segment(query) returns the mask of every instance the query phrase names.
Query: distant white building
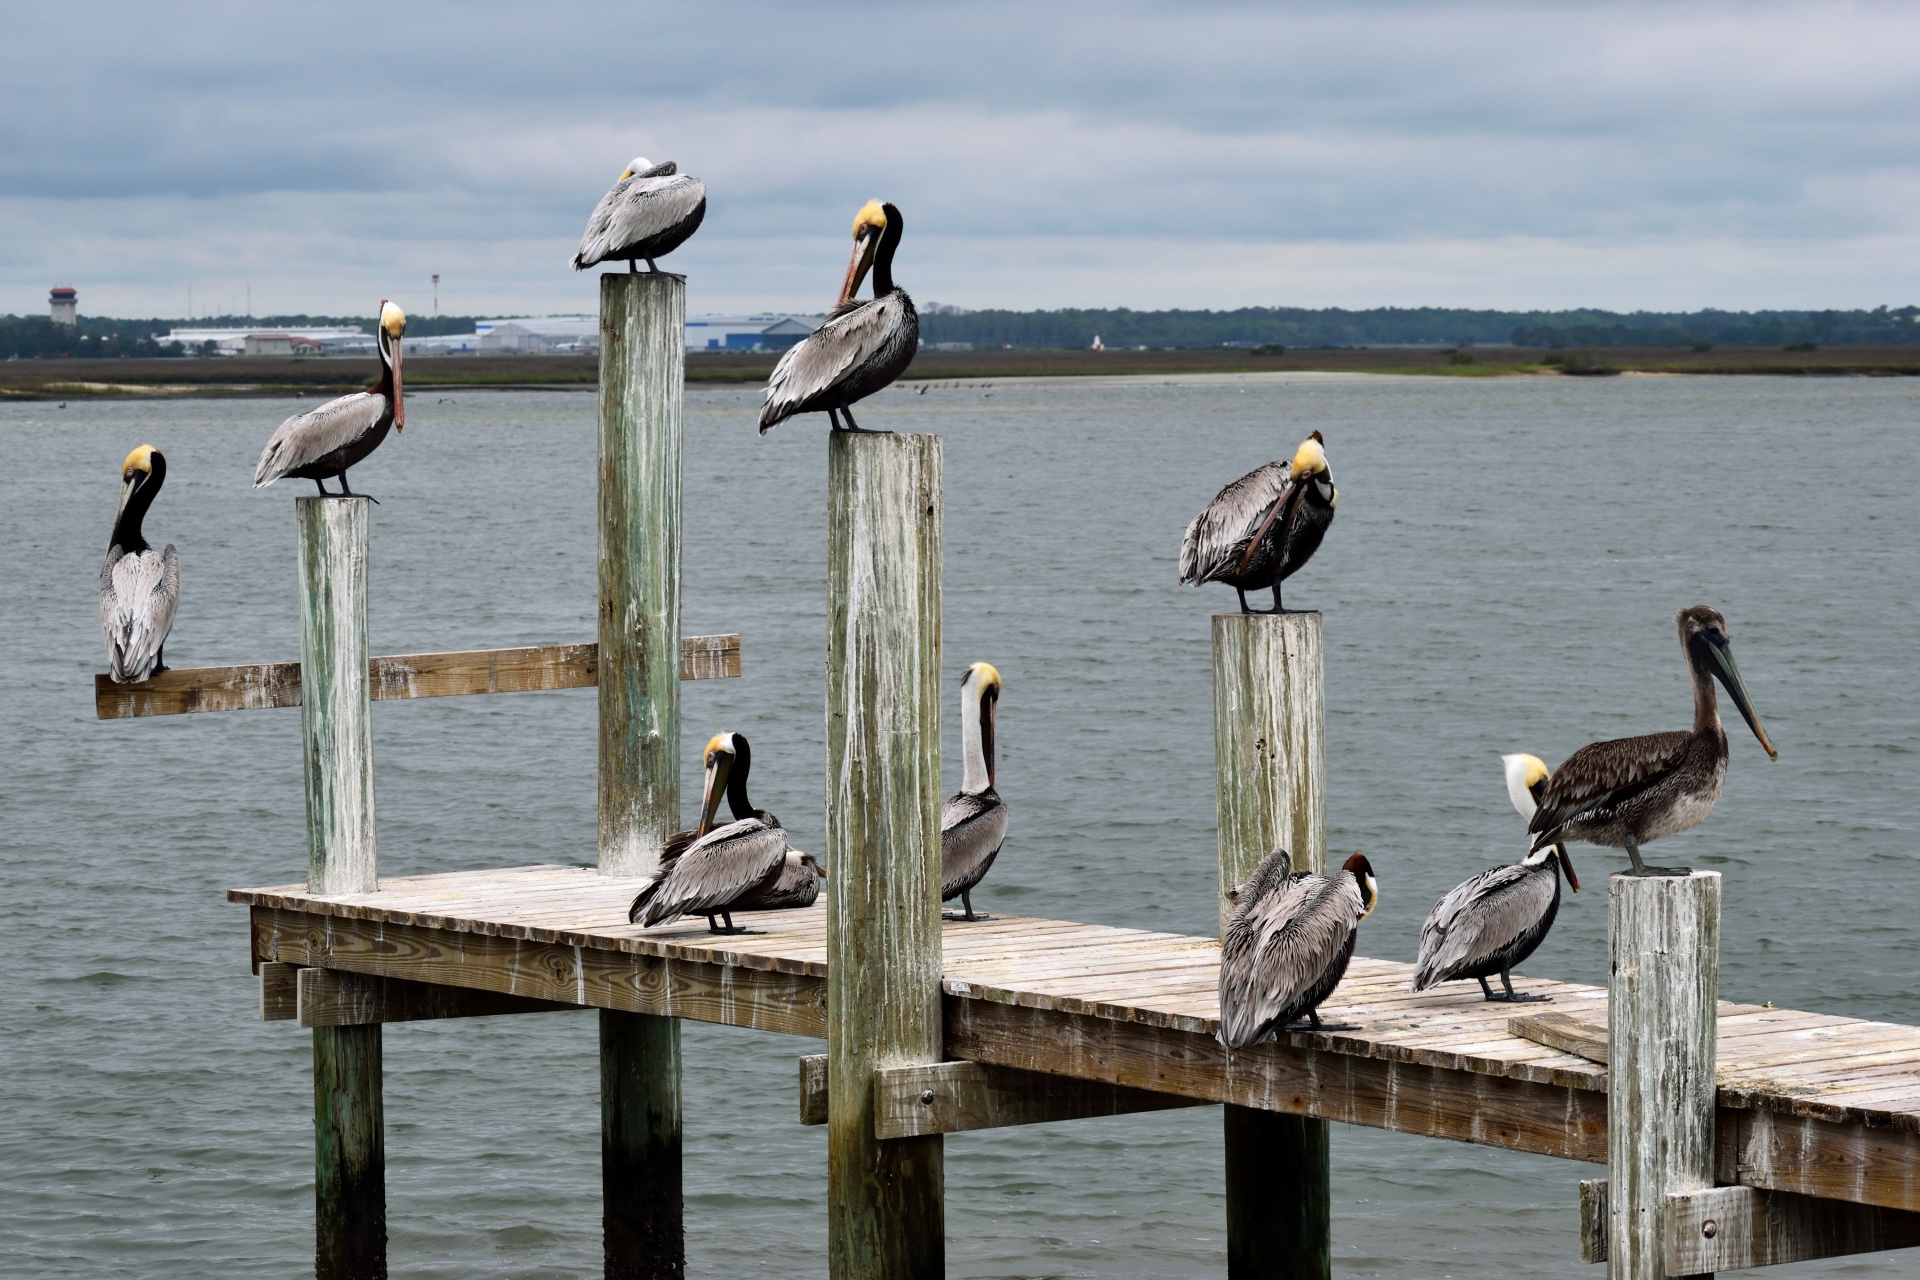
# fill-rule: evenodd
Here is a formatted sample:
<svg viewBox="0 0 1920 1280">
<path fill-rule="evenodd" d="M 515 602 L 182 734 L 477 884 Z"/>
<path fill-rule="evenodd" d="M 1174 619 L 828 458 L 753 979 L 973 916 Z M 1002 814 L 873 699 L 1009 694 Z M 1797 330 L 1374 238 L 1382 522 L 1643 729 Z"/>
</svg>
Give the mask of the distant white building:
<svg viewBox="0 0 1920 1280">
<path fill-rule="evenodd" d="M 50 316 L 53 324 L 68 327 L 77 327 L 77 291 L 73 287 L 55 287 L 50 290 Z"/>
<path fill-rule="evenodd" d="M 596 352 L 599 348 L 598 318 L 594 316 L 550 316 L 478 321 L 475 326 L 478 349 L 483 354 L 499 353 L 554 354 Z"/>
<path fill-rule="evenodd" d="M 298 327 L 265 326 L 253 328 L 218 328 L 208 327 L 178 328 L 156 338 L 161 345 L 178 342 L 189 351 L 197 352 L 205 343 L 212 342 L 217 355 L 263 354 L 267 352 L 250 350 L 248 341 L 259 338 L 277 346 L 277 339 L 287 344 L 273 354 L 313 354 L 313 348 L 304 346 L 295 351 L 292 340 L 299 339 L 316 344 L 322 354 L 347 354 L 375 349 L 373 337 L 355 328 L 319 326 Z"/>
<path fill-rule="evenodd" d="M 787 350 L 809 335 L 816 326 L 814 320 L 779 314 L 763 314 L 740 316 L 706 316 L 689 319 L 686 324 L 686 348 L 687 352 L 778 352 Z"/>
</svg>

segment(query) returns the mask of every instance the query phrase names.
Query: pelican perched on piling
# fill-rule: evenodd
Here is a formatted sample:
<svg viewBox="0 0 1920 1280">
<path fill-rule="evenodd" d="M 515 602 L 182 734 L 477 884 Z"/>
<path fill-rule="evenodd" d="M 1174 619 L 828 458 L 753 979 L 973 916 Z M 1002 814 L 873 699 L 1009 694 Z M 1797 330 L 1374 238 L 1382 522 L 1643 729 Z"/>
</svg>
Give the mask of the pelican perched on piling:
<svg viewBox="0 0 1920 1280">
<path fill-rule="evenodd" d="M 380 446 L 390 428 L 404 432 L 401 341 L 407 319 L 400 306 L 382 299 L 376 339 L 382 374 L 366 391 L 339 397 L 313 410 L 287 418 L 271 437 L 257 464 L 253 488 L 263 488 L 284 477 L 312 479 L 322 496 L 330 496 L 322 480 L 338 476 L 342 496 L 352 496 L 346 472 Z"/>
<path fill-rule="evenodd" d="M 796 414 L 825 411 L 834 430 L 860 431 L 851 414 L 852 404 L 891 384 L 911 364 L 918 346 L 918 319 L 912 300 L 892 279 L 893 258 L 903 232 L 903 217 L 895 204 L 870 201 L 859 212 L 853 224 L 854 249 L 837 303 L 824 324 L 781 356 L 769 380 L 759 421 L 761 434 Z M 868 302 L 853 301 L 870 267 L 873 275 L 873 296 Z"/>
<path fill-rule="evenodd" d="M 963 916 L 949 918 L 973 921 L 992 917 L 976 916 L 970 902 L 970 891 L 984 878 L 1001 848 L 1008 825 L 1008 808 L 995 789 L 994 741 L 997 706 L 1002 684 L 998 671 L 986 662 L 972 664 L 962 681 L 961 700 L 964 770 L 961 790 L 945 802 L 942 813 L 942 902 L 960 897 L 964 910 Z"/>
<path fill-rule="evenodd" d="M 1687 868 L 1651 867 L 1642 862 L 1638 845 L 1695 827 L 1712 811 L 1724 786 L 1729 744 L 1718 713 L 1713 681 L 1718 678 L 1770 759 L 1778 757 L 1756 715 L 1732 653 L 1725 618 L 1710 606 L 1693 606 L 1676 614 L 1677 631 L 1689 665 L 1694 693 L 1694 724 L 1692 729 L 1587 744 L 1565 760 L 1541 792 L 1529 827 L 1534 851 L 1574 841 L 1627 850 L 1634 875 L 1688 875 Z"/>
<path fill-rule="evenodd" d="M 677 173 L 677 163 L 670 161 L 654 166 L 644 157 L 635 157 L 594 209 L 571 265 L 579 271 L 605 261 L 627 260 L 630 272 L 637 272 L 636 260 L 646 260 L 650 272 L 658 272 L 655 260 L 680 246 L 699 228 L 706 212 L 706 189 L 703 180 Z"/>
<path fill-rule="evenodd" d="M 1412 991 L 1419 992 L 1444 981 L 1477 978 L 1487 1001 L 1525 1002 L 1550 1000 L 1548 996 L 1516 993 L 1509 971 L 1533 953 L 1551 930 L 1560 902 L 1560 874 L 1577 894 L 1580 885 L 1564 847 L 1557 844 L 1529 854 L 1521 863 L 1494 867 L 1455 887 L 1435 905 L 1424 923 Z M 1529 754 L 1511 754 L 1503 757 L 1510 800 L 1523 818 L 1532 819 L 1550 774 L 1542 760 Z M 1497 973 L 1505 993 L 1497 997 L 1486 980 Z"/>
<path fill-rule="evenodd" d="M 736 934 L 748 931 L 734 926 L 730 913 L 745 898 L 772 890 L 782 876 L 788 849 L 785 831 L 773 813 L 752 807 L 746 793 L 751 757 L 748 741 L 739 733 L 717 733 L 705 749 L 706 778 L 701 820 L 692 840 L 632 902 L 628 920 L 648 927 L 672 922 L 687 913 L 705 915 L 714 934 Z M 713 826 L 714 816 L 724 795 L 736 819 L 720 827 Z"/>
<path fill-rule="evenodd" d="M 1351 1029 L 1320 1022 L 1316 1009 L 1342 979 L 1353 952 L 1358 926 L 1378 903 L 1377 883 L 1367 857 L 1355 852 L 1332 878 L 1292 870 L 1287 850 L 1274 849 L 1235 894 L 1235 906 L 1223 931 L 1219 978 L 1220 1010 L 1219 1040 L 1232 1050 L 1247 1047 L 1304 1016 L 1309 1030 Z"/>
<path fill-rule="evenodd" d="M 1320 432 L 1316 430 L 1299 446 L 1291 462 L 1271 461 L 1226 486 L 1186 528 L 1180 560 L 1179 581 L 1193 587 L 1218 580 L 1236 588 L 1242 613 L 1250 613 L 1245 592 L 1271 586 L 1274 597 L 1273 613 L 1281 613 L 1281 583 L 1312 558 L 1334 517 L 1337 500 Z"/>
<path fill-rule="evenodd" d="M 174 618 L 180 588 L 180 561 L 173 544 L 156 553 L 143 536 L 143 518 L 163 485 L 167 468 L 163 454 L 148 444 L 134 449 L 123 462 L 120 496 L 107 554 L 100 576 L 100 621 L 108 655 L 110 679 L 123 683 L 144 681 L 165 668 L 162 651 Z"/>
</svg>

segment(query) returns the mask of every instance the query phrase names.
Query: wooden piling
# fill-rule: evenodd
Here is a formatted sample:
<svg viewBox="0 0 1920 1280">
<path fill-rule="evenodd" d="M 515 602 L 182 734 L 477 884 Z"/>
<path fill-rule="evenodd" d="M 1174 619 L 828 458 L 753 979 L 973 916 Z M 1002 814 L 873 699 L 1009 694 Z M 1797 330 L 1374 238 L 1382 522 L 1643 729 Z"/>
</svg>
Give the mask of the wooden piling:
<svg viewBox="0 0 1920 1280">
<path fill-rule="evenodd" d="M 1611 876 L 1608 1065 L 1608 1280 L 1672 1280 L 1665 1266 L 1665 1221 L 1668 1196 L 1705 1190 L 1714 1186 L 1718 943 L 1721 876 L 1717 872 L 1695 871 L 1688 877 Z"/>
<path fill-rule="evenodd" d="M 828 900 L 828 1187 L 830 1275 L 837 1280 L 909 1280 L 938 1277 L 944 1272 L 943 1147 L 940 1135 L 877 1139 L 875 1070 L 938 1062 L 942 1055 L 941 995 L 939 694 L 941 641 L 942 447 L 936 436 L 836 433 L 829 437 L 827 736 L 826 844 L 832 877 Z"/>
<path fill-rule="evenodd" d="M 368 501 L 363 497 L 304 496 L 297 499 L 303 683 L 302 712 L 310 890 L 330 895 L 370 893 L 378 889 L 375 833 L 367 627 Z M 365 1025 L 316 1027 L 312 1030 L 315 1146 L 316 1274 L 319 1280 L 377 1280 L 387 1275 L 381 1027 Z"/>
<path fill-rule="evenodd" d="M 1320 613 L 1215 615 L 1213 625 L 1220 923 L 1223 929 L 1233 904 L 1228 896 L 1276 846 L 1288 848 L 1296 869 L 1326 872 L 1323 664 Z M 1330 1275 L 1329 1127 L 1323 1120 L 1227 1105 L 1224 1117 L 1228 1274 L 1234 1280 L 1327 1280 Z"/>
<path fill-rule="evenodd" d="M 599 418 L 599 867 L 604 875 L 637 876 L 657 873 L 665 839 L 680 826 L 680 557 L 682 489 L 685 281 L 678 275 L 611 273 L 601 275 Z M 603 1119 L 603 1240 L 607 1280 L 675 1280 L 684 1275 L 680 1040 L 677 1020 L 646 1014 L 602 1011 L 600 1040 Z"/>
</svg>

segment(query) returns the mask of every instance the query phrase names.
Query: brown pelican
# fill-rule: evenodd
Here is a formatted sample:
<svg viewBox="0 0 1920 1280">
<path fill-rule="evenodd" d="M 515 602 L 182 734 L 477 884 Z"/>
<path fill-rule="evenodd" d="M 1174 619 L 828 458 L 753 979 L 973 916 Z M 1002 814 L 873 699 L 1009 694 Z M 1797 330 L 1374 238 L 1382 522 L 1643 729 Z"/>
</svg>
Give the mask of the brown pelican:
<svg viewBox="0 0 1920 1280">
<path fill-rule="evenodd" d="M 1697 826 L 1712 810 L 1724 785 L 1729 745 L 1718 714 L 1713 679 L 1721 681 L 1765 752 L 1775 760 L 1778 756 L 1756 715 L 1731 651 L 1725 619 L 1712 607 L 1696 606 L 1679 611 L 1675 619 L 1694 687 L 1694 729 L 1587 744 L 1565 760 L 1538 797 L 1538 808 L 1530 823 L 1534 851 L 1571 840 L 1627 850 L 1634 875 L 1686 875 L 1686 868 L 1650 867 L 1642 862 L 1638 845 Z"/>
<path fill-rule="evenodd" d="M 1186 529 L 1180 560 L 1180 582 L 1195 586 L 1218 580 L 1236 588 L 1242 613 L 1249 612 L 1246 590 L 1272 587 L 1275 613 L 1281 612 L 1281 582 L 1305 564 L 1317 550 L 1334 516 L 1338 496 L 1331 479 L 1321 434 L 1317 429 L 1300 445 L 1290 464 L 1273 460 L 1226 486 Z"/>
<path fill-rule="evenodd" d="M 132 450 L 123 463 L 121 492 L 108 551 L 100 576 L 100 621 L 108 652 L 110 677 L 117 682 L 140 682 L 165 669 L 162 654 L 178 601 L 180 578 L 179 555 L 171 543 L 157 554 L 143 536 L 142 519 L 163 485 L 166 471 L 165 456 L 148 444 Z"/>
<path fill-rule="evenodd" d="M 651 273 L 658 270 L 654 260 L 679 247 L 697 231 L 706 213 L 706 190 L 703 180 L 678 174 L 675 161 L 653 166 L 645 157 L 635 157 L 593 211 L 572 265 L 578 271 L 605 261 L 627 260 L 631 271 L 637 271 L 636 259 L 645 259 Z"/>
<path fill-rule="evenodd" d="M 1219 1039 L 1230 1049 L 1244 1048 L 1304 1016 L 1311 1031 L 1352 1028 L 1319 1022 L 1317 1007 L 1338 985 L 1352 956 L 1358 924 L 1377 906 L 1378 888 L 1369 861 L 1356 852 L 1332 878 L 1292 870 L 1287 851 L 1277 848 L 1258 865 L 1249 881 L 1235 893 L 1235 907 L 1223 931 L 1219 983 L 1221 1009 Z"/>
<path fill-rule="evenodd" d="M 894 204 L 869 201 L 859 212 L 853 226 L 854 250 L 837 304 L 823 325 L 784 354 L 770 376 L 759 421 L 761 434 L 796 414 L 825 411 L 833 429 L 858 430 L 849 406 L 892 383 L 911 364 L 918 347 L 918 317 L 910 297 L 892 281 L 892 262 L 903 231 L 903 216 Z M 873 298 L 860 304 L 853 300 L 869 268 L 873 275 Z"/>
<path fill-rule="evenodd" d="M 376 337 L 382 375 L 368 390 L 339 397 L 309 412 L 288 417 L 275 432 L 258 461 L 253 488 L 265 487 L 284 477 L 313 479 L 322 496 L 328 495 L 322 479 L 338 476 L 342 494 L 351 496 L 346 470 L 368 456 L 384 440 L 389 427 L 404 431 L 401 339 L 407 319 L 399 306 L 383 299 Z"/>
<path fill-rule="evenodd" d="M 826 870 L 812 855 L 789 847 L 785 853 L 780 874 L 771 886 L 753 892 L 734 904 L 733 910 L 775 910 L 805 908 L 813 905 L 818 898 L 823 881 L 827 878 Z"/>
<path fill-rule="evenodd" d="M 1510 979 L 1510 969 L 1530 956 L 1550 931 L 1560 903 L 1560 874 L 1577 894 L 1580 884 L 1563 847 L 1557 844 L 1528 855 L 1522 863 L 1493 868 L 1455 887 L 1435 905 L 1424 923 L 1412 991 L 1422 991 L 1441 982 L 1477 978 L 1487 1001 L 1525 1002 L 1551 1000 L 1548 996 L 1516 993 Z M 1542 760 L 1529 754 L 1503 756 L 1510 799 L 1523 818 L 1531 819 L 1550 775 Z M 1495 996 L 1486 979 L 1497 973 L 1504 987 L 1504 996 Z"/>
<path fill-rule="evenodd" d="M 732 934 L 748 932 L 733 925 L 730 912 L 745 898 L 772 890 L 782 876 L 788 848 L 784 829 L 772 813 L 751 807 L 746 791 L 751 757 L 747 740 L 739 733 L 720 733 L 708 742 L 705 753 L 706 779 L 701 821 L 690 844 L 671 856 L 660 876 L 640 892 L 630 907 L 629 920 L 647 927 L 674 921 L 687 912 L 706 916 L 713 933 Z M 737 820 L 715 828 L 712 821 L 724 794 Z"/>
<path fill-rule="evenodd" d="M 1002 679 L 994 667 L 981 661 L 970 666 L 960 686 L 964 771 L 961 790 L 945 802 L 942 813 L 942 902 L 960 897 L 965 914 L 946 918 L 972 921 L 992 918 L 974 914 L 969 893 L 984 878 L 1000 850 L 1008 824 L 1008 808 L 995 790 L 994 740 L 997 706 Z"/>
</svg>

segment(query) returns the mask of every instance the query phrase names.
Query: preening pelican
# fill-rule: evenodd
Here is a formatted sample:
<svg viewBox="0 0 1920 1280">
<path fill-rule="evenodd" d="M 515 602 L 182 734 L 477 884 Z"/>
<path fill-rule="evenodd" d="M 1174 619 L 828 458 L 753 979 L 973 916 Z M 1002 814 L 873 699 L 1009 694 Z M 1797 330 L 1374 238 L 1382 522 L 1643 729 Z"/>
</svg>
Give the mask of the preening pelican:
<svg viewBox="0 0 1920 1280">
<path fill-rule="evenodd" d="M 180 580 L 179 555 L 171 543 L 157 554 L 143 536 L 142 520 L 163 485 L 166 472 L 165 456 L 148 444 L 132 450 L 123 463 L 121 491 L 109 548 L 100 576 L 100 621 L 109 660 L 109 676 L 116 682 L 140 682 L 165 669 L 162 653 L 178 603 Z"/>
<path fill-rule="evenodd" d="M 817 900 L 823 883 L 827 876 L 825 868 L 810 854 L 789 847 L 785 853 L 780 874 L 770 887 L 752 892 L 734 905 L 733 910 L 778 910 L 811 907 Z"/>
<path fill-rule="evenodd" d="M 1300 445 L 1290 464 L 1275 460 L 1227 485 L 1186 529 L 1180 560 L 1180 582 L 1195 586 L 1218 580 L 1236 588 L 1242 613 L 1250 612 L 1245 592 L 1271 586 L 1274 596 L 1273 613 L 1281 613 L 1281 582 L 1312 558 L 1334 517 L 1338 495 L 1330 476 L 1322 434 L 1316 430 Z"/>
<path fill-rule="evenodd" d="M 1290 857 L 1283 848 L 1269 853 L 1235 897 L 1235 906 L 1223 932 L 1219 984 L 1221 1014 L 1218 1038 L 1230 1049 L 1244 1048 L 1305 1016 L 1310 1030 L 1351 1029 L 1320 1022 L 1316 1008 L 1338 985 L 1352 956 L 1358 926 L 1378 904 L 1378 891 L 1372 868 L 1364 855 L 1356 852 L 1332 878 L 1291 870 Z"/>
<path fill-rule="evenodd" d="M 259 459 L 253 484 L 257 490 L 285 477 L 313 479 L 321 495 L 328 495 L 322 479 L 338 476 L 342 495 L 351 495 L 346 473 L 382 443 L 390 427 L 404 431 L 401 340 L 407 320 L 401 308 L 383 298 L 376 338 L 381 367 L 381 377 L 366 391 L 339 397 L 309 412 L 288 417 L 275 432 Z"/>
<path fill-rule="evenodd" d="M 650 273 L 659 271 L 654 260 L 679 247 L 696 232 L 706 213 L 706 190 L 703 180 L 678 174 L 675 161 L 653 165 L 644 157 L 635 157 L 593 211 L 572 265 L 578 271 L 605 261 L 627 260 L 630 271 L 637 271 L 636 260 L 646 260 Z"/>
<path fill-rule="evenodd" d="M 730 934 L 748 932 L 733 925 L 730 912 L 746 897 L 771 890 L 781 877 L 788 847 L 784 828 L 772 813 L 752 807 L 746 792 L 751 756 L 747 740 L 739 733 L 720 733 L 708 742 L 705 753 L 706 778 L 701 821 L 693 839 L 663 870 L 663 874 L 641 891 L 630 907 L 629 920 L 647 927 L 672 922 L 687 913 L 705 915 L 713 933 Z M 715 828 L 713 819 L 724 794 L 737 820 Z"/>
<path fill-rule="evenodd" d="M 1712 607 L 1696 606 L 1679 611 L 1675 619 L 1694 687 L 1694 725 L 1690 732 L 1677 731 L 1587 744 L 1565 760 L 1541 793 L 1530 826 L 1533 851 L 1572 841 L 1627 849 L 1634 875 L 1686 875 L 1688 868 L 1649 867 L 1640 859 L 1639 844 L 1695 827 L 1711 812 L 1724 786 L 1729 745 L 1718 712 L 1713 680 L 1721 681 L 1760 744 L 1772 760 L 1778 757 L 1756 715 L 1732 654 L 1724 617 Z"/>
<path fill-rule="evenodd" d="M 759 421 L 761 434 L 796 414 L 825 411 L 833 429 L 858 430 L 849 406 L 892 383 L 911 364 L 918 347 L 918 320 L 911 298 L 892 281 L 892 262 L 903 231 L 903 216 L 894 204 L 868 201 L 853 222 L 854 250 L 837 304 L 822 327 L 784 353 L 770 377 Z M 870 267 L 873 275 L 873 298 L 859 304 L 853 300 Z"/>
<path fill-rule="evenodd" d="M 1516 993 L 1509 972 L 1535 951 L 1551 929 L 1560 903 L 1560 874 L 1577 894 L 1580 884 L 1563 846 L 1557 844 L 1528 855 L 1522 863 L 1491 868 L 1454 888 L 1435 905 L 1424 923 L 1415 977 L 1410 989 L 1417 992 L 1446 981 L 1477 978 L 1487 1001 L 1525 1002 L 1551 1000 L 1550 996 Z M 1550 775 L 1542 760 L 1526 753 L 1503 756 L 1510 799 L 1523 818 L 1531 819 Z M 1496 997 L 1486 980 L 1497 973 L 1505 993 Z"/>
<path fill-rule="evenodd" d="M 981 661 L 970 666 L 960 686 L 964 771 L 961 790 L 945 802 L 942 813 L 942 902 L 960 897 L 965 913 L 957 918 L 972 921 L 992 917 L 976 916 L 970 904 L 970 892 L 987 873 L 1000 850 L 1008 824 L 1008 808 L 995 789 L 994 741 L 997 704 L 1002 687 L 1000 674 L 989 664 Z"/>
</svg>

